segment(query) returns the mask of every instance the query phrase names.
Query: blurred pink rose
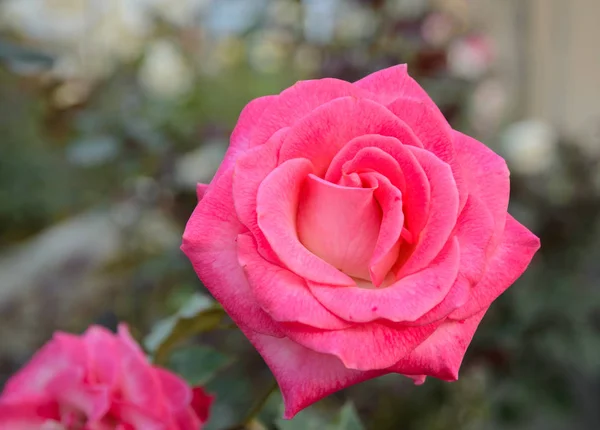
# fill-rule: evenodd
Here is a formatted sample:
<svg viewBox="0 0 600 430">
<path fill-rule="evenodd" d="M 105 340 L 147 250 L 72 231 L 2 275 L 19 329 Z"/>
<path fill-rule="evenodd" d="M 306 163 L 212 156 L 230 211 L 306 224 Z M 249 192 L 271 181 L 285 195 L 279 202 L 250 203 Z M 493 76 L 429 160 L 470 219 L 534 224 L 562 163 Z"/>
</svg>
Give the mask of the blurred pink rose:
<svg viewBox="0 0 600 430">
<path fill-rule="evenodd" d="M 409 76 L 405 65 L 385 69 L 354 83 L 331 79 L 300 82 L 278 95 L 258 98 L 242 111 L 224 160 L 210 185 L 197 187 L 201 200 L 187 225 L 182 246 L 202 281 L 261 353 L 281 386 L 288 418 L 326 395 L 360 381 L 391 372 L 406 374 L 421 383 L 427 374 L 445 380 L 455 380 L 465 352 L 478 325 L 490 304 L 522 274 L 539 246 L 539 239 L 506 213 L 509 196 L 509 173 L 504 160 L 481 143 L 452 129 L 425 91 Z"/>
<path fill-rule="evenodd" d="M 59 333 L 37 353 L 29 363 L 8 381 L 0 398 L 0 428 L 14 430 L 156 430 L 199 430 L 208 417 L 208 413 L 212 398 L 200 388 L 190 389 L 182 379 L 170 372 L 150 365 L 139 347 L 131 337 L 126 326 L 121 324 L 117 335 L 97 326 L 91 327 L 81 336 Z"/>
</svg>

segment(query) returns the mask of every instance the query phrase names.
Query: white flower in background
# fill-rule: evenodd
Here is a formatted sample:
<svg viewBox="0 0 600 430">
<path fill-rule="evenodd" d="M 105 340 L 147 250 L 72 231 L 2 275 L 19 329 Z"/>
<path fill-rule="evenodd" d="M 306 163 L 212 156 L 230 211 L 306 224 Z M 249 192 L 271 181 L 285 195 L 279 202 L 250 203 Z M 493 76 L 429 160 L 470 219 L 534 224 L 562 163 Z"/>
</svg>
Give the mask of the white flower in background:
<svg viewBox="0 0 600 430">
<path fill-rule="evenodd" d="M 139 78 L 140 82 L 147 92 L 154 96 L 162 98 L 173 98 L 181 96 L 190 91 L 193 85 L 194 75 L 193 71 L 186 62 L 182 54 L 174 44 L 166 40 L 157 40 L 151 44 L 148 48 L 144 58 L 143 63 L 139 71 Z"/>
<path fill-rule="evenodd" d="M 152 29 L 152 20 L 145 10 L 147 0 L 6 0 L 0 3 L 1 26 L 23 34 L 27 39 L 43 48 L 50 49 L 58 56 L 57 67 L 54 72 L 60 75 L 65 71 L 64 65 L 68 64 L 68 77 L 77 76 L 89 78 L 95 78 L 109 73 L 117 62 L 134 57 L 139 54 L 145 40 Z"/>
<path fill-rule="evenodd" d="M 491 43 L 484 35 L 472 35 L 455 40 L 450 46 L 448 54 L 448 64 L 451 74 L 457 77 L 469 80 L 476 80 L 483 76 L 490 68 L 494 57 Z"/>
<path fill-rule="evenodd" d="M 430 6 L 430 0 L 392 0 L 385 3 L 385 13 L 397 18 L 405 18 L 407 19 L 416 18 L 423 15 L 427 11 Z"/>
<path fill-rule="evenodd" d="M 498 79 L 494 78 L 487 78 L 478 83 L 475 89 L 470 96 L 468 109 L 471 126 L 480 134 L 485 136 L 489 136 L 496 133 L 507 110 L 508 99 L 507 95 L 508 91 L 505 83 Z"/>
<path fill-rule="evenodd" d="M 373 10 L 352 2 L 350 2 L 340 9 L 336 17 L 336 34 L 342 41 L 349 42 L 354 42 L 365 39 L 373 35 L 379 24 L 377 17 Z"/>
<path fill-rule="evenodd" d="M 554 129 L 548 124 L 544 122 L 536 120 L 527 120 L 512 124 L 506 129 L 501 138 L 502 150 L 511 169 L 518 173 L 526 175 L 533 175 L 545 172 L 553 166 L 556 161 L 558 137 Z"/>
<path fill-rule="evenodd" d="M 422 36 L 425 41 L 431 45 L 437 47 L 441 47 L 447 44 L 450 40 L 456 28 L 456 23 L 452 16 L 448 14 L 440 12 L 429 14 L 424 21 L 421 30 Z"/>
<path fill-rule="evenodd" d="M 283 30 L 263 30 L 254 35 L 249 46 L 249 60 L 252 67 L 259 72 L 268 73 L 274 73 L 280 71 L 283 67 L 289 55 L 290 50 L 290 46 L 293 42 L 293 36 L 289 33 Z"/>
</svg>

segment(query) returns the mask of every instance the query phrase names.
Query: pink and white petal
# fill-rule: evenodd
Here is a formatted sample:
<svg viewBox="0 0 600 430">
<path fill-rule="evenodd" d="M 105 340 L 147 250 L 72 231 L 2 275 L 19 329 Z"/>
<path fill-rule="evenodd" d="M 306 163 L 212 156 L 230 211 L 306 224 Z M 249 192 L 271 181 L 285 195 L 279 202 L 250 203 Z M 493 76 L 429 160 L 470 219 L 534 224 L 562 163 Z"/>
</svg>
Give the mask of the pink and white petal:
<svg viewBox="0 0 600 430">
<path fill-rule="evenodd" d="M 190 260 L 199 277 L 210 292 L 222 305 L 236 323 L 243 321 L 255 331 L 277 336 L 281 335 L 276 325 L 255 301 L 244 273 L 238 262 L 236 239 L 238 235 L 246 231 L 245 227 L 237 220 L 232 197 L 232 169 L 219 179 L 198 205 L 187 224 L 183 237 L 182 250 Z"/>
<path fill-rule="evenodd" d="M 488 209 L 493 217 L 495 226 L 494 233 L 490 246 L 491 253 L 500 242 L 505 225 L 509 198 L 510 185 L 509 180 L 509 172 L 505 160 L 482 143 L 455 130 L 454 135 L 455 148 L 458 160 L 462 166 L 469 192 L 479 198 Z"/>
<path fill-rule="evenodd" d="M 117 420 L 124 430 L 163 430 L 172 428 L 165 421 L 165 417 L 156 411 L 143 409 L 137 405 L 123 401 L 115 401 L 112 406 L 111 415 Z"/>
<path fill-rule="evenodd" d="M 50 341 L 39 350 L 28 363 L 5 384 L 2 399 L 7 401 L 30 400 L 46 394 L 46 389 L 55 376 L 66 370 L 84 374 L 87 367 L 85 347 L 81 338 L 73 335 L 57 332 Z"/>
<path fill-rule="evenodd" d="M 309 251 L 348 275 L 369 280 L 369 264 L 378 239 L 382 218 L 382 212 L 380 206 L 374 197 L 375 190 L 378 186 L 377 182 L 370 188 L 345 187 L 324 180 L 310 173 L 300 192 L 296 221 L 296 227 L 299 240 Z"/>
<path fill-rule="evenodd" d="M 242 330 L 261 355 L 274 375 L 281 390 L 285 406 L 284 418 L 291 420 L 298 412 L 330 394 L 363 381 L 388 373 L 384 370 L 359 371 L 346 368 L 339 359 L 331 355 L 319 353 L 304 347 L 286 338 L 281 339 L 259 334 L 247 328 L 242 326 Z"/>
<path fill-rule="evenodd" d="M 314 351 L 335 356 L 340 359 L 346 368 L 365 371 L 386 369 L 392 366 L 405 356 L 434 332 L 439 323 L 422 326 L 408 327 L 398 324 L 388 324 L 381 322 L 369 322 L 341 330 L 324 330 L 312 328 L 298 324 L 283 324 L 284 330 L 288 338 Z"/>
<path fill-rule="evenodd" d="M 396 372 L 406 374 L 422 374 L 448 381 L 458 380 L 459 370 L 465 354 L 477 328 L 487 309 L 486 309 L 462 321 L 448 321 L 440 325 L 432 335 L 409 354 L 390 369 Z"/>
<path fill-rule="evenodd" d="M 438 109 L 436 105 L 425 91 L 413 78 L 409 76 L 406 63 L 380 70 L 369 75 L 354 83 L 355 86 L 374 94 L 377 101 L 385 105 L 390 103 L 399 98 L 413 98 L 424 102 L 433 109 Z"/>
<path fill-rule="evenodd" d="M 460 274 L 464 275 L 474 286 L 484 274 L 487 261 L 487 250 L 494 231 L 494 221 L 488 210 L 478 198 L 473 195 L 470 195 L 464 208 L 458 218 L 454 233 L 459 242 L 461 251 Z"/>
<path fill-rule="evenodd" d="M 310 292 L 304 280 L 290 271 L 277 265 L 268 262 L 259 255 L 254 241 L 250 235 L 244 233 L 238 237 L 239 261 L 245 271 L 251 288 L 257 301 L 268 314 L 275 320 L 281 322 L 296 322 L 324 329 L 339 329 L 349 327 L 348 323 L 338 318 L 325 309 Z"/>
<path fill-rule="evenodd" d="M 254 147 L 263 144 L 279 129 L 291 126 L 320 106 L 340 97 L 362 97 L 365 93 L 346 81 L 330 78 L 300 81 L 291 87 L 283 91 L 270 106 L 266 109 L 261 117 L 256 123 L 251 138 L 250 146 Z"/>
<path fill-rule="evenodd" d="M 253 100 L 248 103 L 241 112 L 236 125 L 230 137 L 230 144 L 222 162 L 220 165 L 209 186 L 211 188 L 218 178 L 228 170 L 233 167 L 237 158 L 246 151 L 251 148 L 250 141 L 251 134 L 256 127 L 266 108 L 272 104 L 277 100 L 277 96 L 264 96 Z"/>
<path fill-rule="evenodd" d="M 418 237 L 414 250 L 407 259 L 400 267 L 397 276 L 401 278 L 426 268 L 446 244 L 456 224 L 458 214 L 459 202 L 458 194 L 450 166 L 439 159 L 429 151 L 413 147 L 408 147 L 423 168 L 429 181 L 431 192 L 428 220 Z"/>
<path fill-rule="evenodd" d="M 282 146 L 279 159 L 280 163 L 295 158 L 308 158 L 314 166 L 314 173 L 318 176 L 323 176 L 334 157 L 348 142 L 357 137 L 370 134 L 395 137 L 401 142 L 421 147 L 423 147 L 409 127 L 383 106 L 370 100 L 344 97 L 332 101 L 319 107 L 292 126 Z"/>
<path fill-rule="evenodd" d="M 312 163 L 305 159 L 299 158 L 284 162 L 269 174 L 259 187 L 257 199 L 257 208 L 258 224 L 275 253 L 284 265 L 298 275 L 306 279 L 321 280 L 336 285 L 350 285 L 354 282 L 349 277 L 309 251 L 300 241 L 296 229 L 296 219 L 300 193 L 306 179 L 313 169 Z"/>
<path fill-rule="evenodd" d="M 407 227 L 413 235 L 417 235 L 426 224 L 430 201 L 430 187 L 427 175 L 413 153 L 396 138 L 378 135 L 363 135 L 355 138 L 344 146 L 332 161 L 324 178 L 331 182 L 338 182 L 345 164 L 356 157 L 359 152 L 366 148 L 377 148 L 393 157 L 400 167 L 406 182 L 406 188 L 403 194 L 403 205 Z"/>
<path fill-rule="evenodd" d="M 102 384 L 109 387 L 114 387 L 118 381 L 119 375 L 119 354 L 120 352 L 115 334 L 104 328 L 99 326 L 92 326 L 87 329 L 82 338 L 87 348 L 88 360 L 89 364 L 87 378 L 92 384 Z"/>
<path fill-rule="evenodd" d="M 96 422 L 102 419 L 109 410 L 111 402 L 111 393 L 109 387 L 101 385 L 91 385 L 85 382 L 83 372 L 76 372 L 68 369 L 55 376 L 48 386 L 48 394 L 59 403 L 63 409 L 69 413 L 73 411 L 78 411 L 86 416 L 90 422 Z"/>
<path fill-rule="evenodd" d="M 454 143 L 453 131 L 447 121 L 442 114 L 437 108 L 433 108 L 427 103 L 421 100 L 401 97 L 395 100 L 386 107 L 395 114 L 410 127 L 422 143 L 424 148 L 430 151 L 443 161 L 449 164 L 452 170 L 459 196 L 459 205 L 460 211 L 464 207 L 468 194 L 468 187 L 467 182 L 464 176 L 463 168 L 457 158 Z"/>
<path fill-rule="evenodd" d="M 308 284 L 315 297 L 330 311 L 347 321 L 364 323 L 382 319 L 394 322 L 415 321 L 437 306 L 447 295 L 454 283 L 458 273 L 460 251 L 457 239 L 452 239 L 431 265 L 421 271 L 401 279 L 386 288 L 378 288 L 342 287 L 309 282 Z"/>
<path fill-rule="evenodd" d="M 403 173 L 397 161 L 389 154 L 377 147 L 365 147 L 357 152 L 353 158 L 345 163 L 342 167 L 342 172 L 343 176 L 349 175 L 355 173 L 378 172 L 384 176 L 397 188 L 402 192 L 406 192 L 406 181 Z"/>
<path fill-rule="evenodd" d="M 540 240 L 531 232 L 508 214 L 506 221 L 506 225 L 503 238 L 495 253 L 488 262 L 487 269 L 483 277 L 476 286 L 472 289 L 470 299 L 465 305 L 451 313 L 449 317 L 455 320 L 462 320 L 468 318 L 484 309 L 488 308 L 492 302 L 514 283 L 519 276 L 524 272 L 540 245 Z"/>
<path fill-rule="evenodd" d="M 251 149 L 237 160 L 234 170 L 232 188 L 234 205 L 239 221 L 248 228 L 256 240 L 260 254 L 271 262 L 278 262 L 278 259 L 258 226 L 256 208 L 257 195 L 260 184 L 277 165 L 279 150 L 289 128 L 279 130 L 263 145 Z"/>
</svg>

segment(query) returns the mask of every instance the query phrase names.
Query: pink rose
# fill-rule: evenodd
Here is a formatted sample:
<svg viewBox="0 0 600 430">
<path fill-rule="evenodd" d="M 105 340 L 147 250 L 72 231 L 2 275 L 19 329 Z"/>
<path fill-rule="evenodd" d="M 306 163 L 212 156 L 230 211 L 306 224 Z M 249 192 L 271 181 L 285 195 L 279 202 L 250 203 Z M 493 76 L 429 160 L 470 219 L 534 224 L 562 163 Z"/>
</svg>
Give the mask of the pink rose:
<svg viewBox="0 0 600 430">
<path fill-rule="evenodd" d="M 208 417 L 208 412 L 212 399 L 200 388 L 190 389 L 182 379 L 170 372 L 150 365 L 139 347 L 131 337 L 126 326 L 121 324 L 117 336 L 98 326 L 90 327 L 82 337 L 59 333 L 37 353 L 29 363 L 8 381 L 0 398 L 0 429 L 17 430 L 199 430 Z"/>
<path fill-rule="evenodd" d="M 540 245 L 538 238 L 507 214 L 510 176 L 504 160 L 481 143 L 452 129 L 428 95 L 408 74 L 405 64 L 377 72 L 355 83 L 329 79 L 300 82 L 278 95 L 255 99 L 242 111 L 224 160 L 210 185 L 198 187 L 199 203 L 185 230 L 182 247 L 203 282 L 259 351 L 275 375 L 283 394 L 288 418 L 324 396 L 355 383 L 390 372 L 402 373 L 421 383 L 427 375 L 456 381 L 463 356 L 479 323 L 491 303 L 519 277 Z"/>
</svg>

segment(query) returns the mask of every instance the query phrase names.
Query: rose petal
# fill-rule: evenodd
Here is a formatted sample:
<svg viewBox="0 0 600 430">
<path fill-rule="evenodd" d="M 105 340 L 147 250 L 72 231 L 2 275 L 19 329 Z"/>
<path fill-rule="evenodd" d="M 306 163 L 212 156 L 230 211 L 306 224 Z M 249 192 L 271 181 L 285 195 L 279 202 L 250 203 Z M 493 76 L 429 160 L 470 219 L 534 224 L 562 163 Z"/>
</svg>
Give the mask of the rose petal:
<svg viewBox="0 0 600 430">
<path fill-rule="evenodd" d="M 192 263 L 199 277 L 210 292 L 222 305 L 236 323 L 243 321 L 254 330 L 278 336 L 280 332 L 272 320 L 257 304 L 249 287 L 244 273 L 238 262 L 236 238 L 245 231 L 236 216 L 232 198 L 232 170 L 221 177 L 198 205 L 187 224 L 183 237 L 182 249 Z"/>
<path fill-rule="evenodd" d="M 300 158 L 287 161 L 279 166 L 269 174 L 260 186 L 257 198 L 257 208 L 258 224 L 272 248 L 283 264 L 295 273 L 306 279 L 322 279 L 329 283 L 337 285 L 351 285 L 353 281 L 347 276 L 328 263 L 310 252 L 299 240 L 296 230 L 296 217 L 300 192 L 305 180 L 312 169 L 310 161 Z"/>
<path fill-rule="evenodd" d="M 449 292 L 439 304 L 420 318 L 413 322 L 403 322 L 407 325 L 420 325 L 429 324 L 438 321 L 447 317 L 450 313 L 464 305 L 469 300 L 471 289 L 471 283 L 459 272 L 459 273 Z"/>
<path fill-rule="evenodd" d="M 347 162 L 355 158 L 359 152 L 365 148 L 378 148 L 393 157 L 400 167 L 406 182 L 406 189 L 402 196 L 405 220 L 411 233 L 418 234 L 427 222 L 430 196 L 429 181 L 423 169 L 409 148 L 393 137 L 374 135 L 365 135 L 356 138 L 347 143 L 334 158 L 327 171 L 325 179 L 331 182 L 337 182 L 340 177 L 343 167 Z"/>
<path fill-rule="evenodd" d="M 206 193 L 209 187 L 209 185 L 207 184 L 198 183 L 196 186 L 196 194 L 198 202 L 202 200 L 202 199 Z"/>
<path fill-rule="evenodd" d="M 282 146 L 279 159 L 280 163 L 295 158 L 308 158 L 314 166 L 314 173 L 318 176 L 323 176 L 332 160 L 339 150 L 354 138 L 365 135 L 372 134 L 395 137 L 402 142 L 411 142 L 414 146 L 423 146 L 408 127 L 387 109 L 379 104 L 370 100 L 345 97 L 330 102 L 319 107 L 292 126 Z"/>
<path fill-rule="evenodd" d="M 262 335 L 242 326 L 242 330 L 264 359 L 275 377 L 281 390 L 285 406 L 285 419 L 292 419 L 298 412 L 319 400 L 333 393 L 349 386 L 380 375 L 388 373 L 383 370 L 365 372 L 346 368 L 339 359 L 331 355 L 319 353 L 304 347 L 286 338 L 279 339 L 270 336 Z"/>
<path fill-rule="evenodd" d="M 524 272 L 540 245 L 539 239 L 511 216 L 507 215 L 506 226 L 502 240 L 495 253 L 488 262 L 487 269 L 483 277 L 476 286 L 472 289 L 469 301 L 462 307 L 450 314 L 450 319 L 461 320 L 468 318 L 486 308 L 501 294 Z"/>
<path fill-rule="evenodd" d="M 369 186 L 373 187 L 375 196 L 383 214 L 381 223 L 377 237 L 377 241 L 369 262 L 369 273 L 371 281 L 375 286 L 379 287 L 383 282 L 398 258 L 400 246 L 399 242 L 404 228 L 404 217 L 402 203 L 402 194 L 399 189 L 392 185 L 388 179 L 379 173 L 365 173 L 361 175 Z"/>
<path fill-rule="evenodd" d="M 385 177 L 397 188 L 402 192 L 406 192 L 406 181 L 403 173 L 397 161 L 389 154 L 377 147 L 366 147 L 359 150 L 353 158 L 345 163 L 342 167 L 342 172 L 344 176 L 356 173 L 377 172 Z M 326 180 L 330 180 L 327 176 L 331 172 L 327 171 Z"/>
<path fill-rule="evenodd" d="M 297 230 L 299 239 L 308 250 L 350 276 L 369 279 L 369 262 L 378 239 L 382 217 L 381 209 L 374 197 L 374 188 L 345 187 L 328 182 L 311 174 L 305 182 L 300 195 L 297 214 Z"/>
<path fill-rule="evenodd" d="M 192 391 L 188 385 L 178 376 L 170 372 L 160 368 L 155 367 L 154 370 L 156 376 L 160 384 L 164 400 L 171 413 L 177 413 L 186 409 L 187 409 L 192 400 Z"/>
<path fill-rule="evenodd" d="M 460 273 L 468 279 L 473 284 L 477 283 L 483 275 L 487 261 L 487 250 L 494 231 L 494 222 L 488 210 L 478 198 L 471 194 L 457 221 L 454 233 L 459 242 L 461 251 Z"/>
<path fill-rule="evenodd" d="M 389 110 L 395 114 L 410 127 L 422 143 L 424 148 L 436 155 L 439 158 L 449 164 L 452 170 L 459 196 L 459 209 L 462 210 L 466 201 L 468 194 L 468 186 L 464 175 L 462 166 L 457 158 L 454 143 L 453 131 L 441 112 L 436 108 L 432 108 L 430 104 L 421 100 L 401 97 L 395 100 L 387 106 Z"/>
<path fill-rule="evenodd" d="M 66 370 L 70 370 L 83 373 L 87 365 L 86 360 L 85 347 L 79 337 L 59 332 L 54 335 L 52 340 L 39 350 L 25 367 L 15 374 L 5 385 L 2 399 L 8 401 L 30 400 L 45 395 L 46 388 L 55 376 Z"/>
<path fill-rule="evenodd" d="M 268 262 L 258 254 L 255 242 L 249 234 L 243 234 L 238 237 L 239 260 L 246 273 L 250 287 L 257 301 L 270 316 L 277 321 L 284 322 L 298 322 L 319 328 L 332 329 L 347 328 L 349 324 L 338 318 L 325 309 L 312 295 L 303 279 L 291 272 L 277 265 Z"/>
<path fill-rule="evenodd" d="M 260 254 L 268 260 L 275 263 L 279 261 L 259 227 L 257 220 L 256 205 L 258 190 L 261 183 L 276 166 L 280 147 L 288 129 L 283 129 L 276 132 L 265 144 L 252 149 L 237 160 L 233 175 L 233 200 L 236 212 L 241 223 L 248 228 L 256 240 Z"/>
<path fill-rule="evenodd" d="M 243 153 L 251 148 L 250 141 L 250 136 L 256 127 L 266 108 L 272 104 L 277 100 L 277 96 L 264 96 L 251 101 L 245 106 L 241 112 L 236 125 L 230 137 L 230 144 L 222 162 L 214 176 L 209 187 L 212 187 L 216 180 L 235 164 L 235 160 Z"/>
<path fill-rule="evenodd" d="M 334 355 L 340 359 L 348 369 L 353 369 L 366 371 L 385 369 L 393 365 L 426 339 L 436 328 L 438 323 L 423 326 L 407 327 L 397 324 L 386 324 L 378 322 L 369 322 L 350 327 L 342 330 L 325 330 L 315 329 L 297 324 L 284 324 L 284 331 L 290 339 L 317 352 Z"/>
<path fill-rule="evenodd" d="M 377 71 L 354 83 L 354 86 L 367 91 L 375 95 L 377 101 L 385 105 L 390 103 L 399 98 L 413 98 L 421 101 L 433 109 L 439 110 L 436 105 L 425 91 L 408 73 L 406 64 L 402 64 Z"/>
<path fill-rule="evenodd" d="M 50 420 L 59 420 L 59 413 L 57 405 L 51 402 L 40 403 L 34 402 L 20 402 L 12 404 L 4 401 L 0 403 L 0 428 L 10 430 L 40 430 L 45 423 Z"/>
<path fill-rule="evenodd" d="M 403 278 L 386 288 L 375 289 L 333 286 L 309 282 L 308 284 L 315 297 L 329 310 L 345 320 L 355 322 L 367 322 L 384 319 L 394 322 L 415 321 L 440 303 L 449 292 L 457 276 L 459 264 L 460 252 L 457 239 L 452 239 L 431 265 L 421 271 Z"/>
<path fill-rule="evenodd" d="M 255 123 L 255 127 L 251 137 L 251 146 L 257 146 L 263 144 L 277 131 L 282 128 L 291 126 L 320 106 L 337 98 L 350 96 L 361 97 L 366 94 L 348 82 L 341 80 L 329 78 L 324 79 L 300 81 L 291 87 L 283 91 L 265 111 L 261 118 Z"/>
<path fill-rule="evenodd" d="M 423 374 L 448 381 L 458 380 L 458 372 L 466 351 L 481 320 L 485 313 L 486 309 L 463 321 L 449 321 L 442 324 L 437 329 L 430 337 L 417 347 L 408 355 L 390 369 L 396 372 L 406 374 Z"/>
<path fill-rule="evenodd" d="M 463 169 L 469 192 L 479 198 L 488 209 L 494 220 L 495 228 L 489 251 L 492 252 L 500 242 L 506 220 L 509 195 L 509 172 L 504 160 L 485 145 L 470 137 L 455 131 L 454 138 L 457 157 Z"/>
<path fill-rule="evenodd" d="M 91 326 L 84 334 L 82 338 L 86 346 L 89 366 L 87 376 L 91 383 L 101 383 L 109 387 L 115 387 L 119 376 L 119 370 L 118 359 L 119 349 L 114 334 L 102 327 L 98 326 Z"/>
<path fill-rule="evenodd" d="M 429 181 L 431 190 L 429 213 L 427 222 L 419 236 L 413 252 L 400 267 L 397 276 L 400 278 L 416 272 L 428 266 L 445 245 L 457 221 L 459 201 L 456 187 L 450 167 L 430 152 L 419 148 L 408 147 L 423 168 Z"/>
</svg>

